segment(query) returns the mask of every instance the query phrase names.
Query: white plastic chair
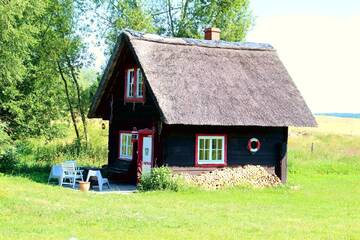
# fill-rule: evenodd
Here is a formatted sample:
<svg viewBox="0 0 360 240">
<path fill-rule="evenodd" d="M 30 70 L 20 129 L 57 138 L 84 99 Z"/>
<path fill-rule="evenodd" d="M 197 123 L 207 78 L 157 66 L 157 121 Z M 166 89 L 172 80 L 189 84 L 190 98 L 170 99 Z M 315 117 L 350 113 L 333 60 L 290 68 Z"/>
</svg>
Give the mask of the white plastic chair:
<svg viewBox="0 0 360 240">
<path fill-rule="evenodd" d="M 51 179 L 57 179 L 58 181 L 59 186 L 61 181 L 62 175 L 62 166 L 60 165 L 53 165 L 51 168 L 51 169 L 48 180 L 48 184 L 49 184 Z"/>
<path fill-rule="evenodd" d="M 111 189 L 109 182 L 107 178 L 103 178 L 101 174 L 100 170 L 89 170 L 88 173 L 87 177 L 86 182 L 89 182 L 90 177 L 95 176 L 97 178 L 99 189 L 99 191 L 102 191 L 103 184 L 107 184 L 108 188 Z"/>
<path fill-rule="evenodd" d="M 62 167 L 62 173 L 60 182 L 59 186 L 66 185 L 70 185 L 73 187 L 71 188 L 75 188 L 76 179 L 77 177 L 77 173 L 75 169 L 75 165 L 74 163 L 70 163 L 66 162 L 61 165 Z M 68 182 L 65 180 L 69 180 Z"/>
<path fill-rule="evenodd" d="M 76 179 L 74 180 L 79 180 L 84 181 L 83 175 L 83 171 L 85 170 L 80 169 L 80 168 L 77 164 L 75 160 L 67 160 L 63 162 L 66 163 L 74 163 L 75 167 L 76 175 Z"/>
</svg>

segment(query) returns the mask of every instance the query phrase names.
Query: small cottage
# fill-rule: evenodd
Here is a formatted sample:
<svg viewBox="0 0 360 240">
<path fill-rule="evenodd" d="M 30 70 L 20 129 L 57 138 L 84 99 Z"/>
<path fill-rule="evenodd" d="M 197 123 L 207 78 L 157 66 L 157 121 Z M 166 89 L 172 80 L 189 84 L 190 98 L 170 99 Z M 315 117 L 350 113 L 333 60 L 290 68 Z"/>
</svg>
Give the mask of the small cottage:
<svg viewBox="0 0 360 240">
<path fill-rule="evenodd" d="M 267 44 L 230 42 L 220 41 L 220 30 L 215 28 L 205 29 L 205 39 L 170 38 L 127 30 L 121 33 L 112 55 L 105 70 L 89 112 L 89 118 L 101 118 L 109 121 L 108 160 L 108 170 L 112 178 L 126 180 L 134 183 L 140 180 L 141 175 L 150 171 L 152 167 L 166 165 L 176 170 L 200 172 L 217 168 L 247 165 L 260 165 L 275 173 L 285 183 L 287 176 L 287 150 L 288 126 L 316 127 L 315 119 L 278 56 L 273 47 Z"/>
</svg>

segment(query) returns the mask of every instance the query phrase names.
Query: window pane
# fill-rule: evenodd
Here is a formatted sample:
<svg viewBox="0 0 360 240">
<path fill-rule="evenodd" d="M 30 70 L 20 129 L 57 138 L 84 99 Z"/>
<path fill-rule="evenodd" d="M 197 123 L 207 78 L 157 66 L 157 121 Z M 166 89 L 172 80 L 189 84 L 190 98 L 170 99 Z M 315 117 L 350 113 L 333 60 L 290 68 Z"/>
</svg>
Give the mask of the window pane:
<svg viewBox="0 0 360 240">
<path fill-rule="evenodd" d="M 204 160 L 204 151 L 200 149 L 199 154 L 199 160 Z"/>
<path fill-rule="evenodd" d="M 121 137 L 121 143 L 123 146 L 126 145 L 126 135 L 122 134 Z"/>
<path fill-rule="evenodd" d="M 212 150 L 212 160 L 218 160 L 217 156 L 216 155 L 216 150 Z"/>
<path fill-rule="evenodd" d="M 137 74 L 137 97 L 142 97 L 143 95 L 143 80 L 142 73 L 140 69 L 138 69 Z"/>
<path fill-rule="evenodd" d="M 143 89 L 142 84 L 140 85 L 138 85 L 138 97 L 143 97 Z"/>
<path fill-rule="evenodd" d="M 132 155 L 132 150 L 131 135 L 129 134 L 127 134 L 127 142 L 128 152 L 127 153 L 128 157 L 131 157 Z"/>
<path fill-rule="evenodd" d="M 129 150 L 129 156 L 131 159 L 133 152 L 133 146 L 131 142 L 130 141 Z"/>
<path fill-rule="evenodd" d="M 123 152 L 122 156 L 125 157 L 129 156 L 128 155 L 128 149 L 126 145 L 124 145 L 124 149 L 125 149 Z"/>
<path fill-rule="evenodd" d="M 210 156 L 210 151 L 209 150 L 205 150 L 205 153 L 204 160 L 210 160 L 210 159 L 209 156 L 210 158 L 209 154 Z"/>
<path fill-rule="evenodd" d="M 125 156 L 126 156 L 127 152 L 126 137 L 126 135 L 123 135 L 122 148 L 122 155 Z"/>
<path fill-rule="evenodd" d="M 126 146 L 123 144 L 121 147 L 121 155 L 125 155 L 126 153 Z"/>
<path fill-rule="evenodd" d="M 217 158 L 218 156 L 217 160 L 222 160 L 222 150 L 217 150 Z"/>
<path fill-rule="evenodd" d="M 216 142 L 217 140 L 216 139 L 212 139 L 211 143 L 212 141 L 212 149 L 216 149 Z"/>
<path fill-rule="evenodd" d="M 205 149 L 209 149 L 210 147 L 210 139 L 205 139 Z"/>
<path fill-rule="evenodd" d="M 131 85 L 130 83 L 131 87 L 131 96 L 133 96 L 134 92 L 133 88 L 134 90 L 134 72 L 132 71 L 130 75 L 131 75 L 130 82 L 131 80 Z"/>
<path fill-rule="evenodd" d="M 138 82 L 141 83 L 142 83 L 142 73 L 140 69 L 139 68 L 137 72 L 138 76 Z"/>
<path fill-rule="evenodd" d="M 222 139 L 218 139 L 217 142 L 217 149 L 222 149 Z"/>
<path fill-rule="evenodd" d="M 121 156 L 124 156 L 126 153 L 126 136 L 123 134 L 121 134 Z"/>
<path fill-rule="evenodd" d="M 134 89 L 134 71 L 132 70 L 128 70 L 127 88 L 127 96 L 129 97 L 133 97 Z"/>
<path fill-rule="evenodd" d="M 204 139 L 200 139 L 199 142 L 200 142 L 199 146 L 200 144 L 200 149 L 204 149 Z"/>
<path fill-rule="evenodd" d="M 127 157 L 131 157 L 131 149 L 129 144 L 127 147 L 127 155 L 126 153 Z"/>
</svg>

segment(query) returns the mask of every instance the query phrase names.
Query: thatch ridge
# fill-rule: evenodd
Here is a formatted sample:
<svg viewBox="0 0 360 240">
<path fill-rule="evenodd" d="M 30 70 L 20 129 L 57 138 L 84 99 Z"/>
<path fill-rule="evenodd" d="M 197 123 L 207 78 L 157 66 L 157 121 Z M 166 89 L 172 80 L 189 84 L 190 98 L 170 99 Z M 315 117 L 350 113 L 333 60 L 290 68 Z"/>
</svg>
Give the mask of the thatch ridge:
<svg viewBox="0 0 360 240">
<path fill-rule="evenodd" d="M 126 35 L 130 38 L 135 38 L 141 40 L 166 44 L 177 45 L 183 45 L 204 47 L 213 48 L 219 48 L 237 50 L 243 50 L 266 51 L 275 51 L 272 45 L 265 43 L 243 42 L 231 42 L 220 40 L 214 40 L 196 39 L 188 38 L 168 37 L 164 37 L 156 34 L 146 33 L 135 31 L 129 29 L 125 29 L 122 33 Z"/>
</svg>

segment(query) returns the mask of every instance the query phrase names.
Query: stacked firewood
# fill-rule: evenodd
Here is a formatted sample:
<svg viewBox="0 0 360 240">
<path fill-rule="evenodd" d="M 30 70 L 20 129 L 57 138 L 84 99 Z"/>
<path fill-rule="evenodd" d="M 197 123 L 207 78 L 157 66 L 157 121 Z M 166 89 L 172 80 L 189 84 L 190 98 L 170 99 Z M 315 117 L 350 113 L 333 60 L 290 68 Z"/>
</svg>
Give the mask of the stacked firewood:
<svg viewBox="0 0 360 240">
<path fill-rule="evenodd" d="M 227 168 L 219 169 L 199 175 L 194 175 L 183 173 L 181 175 L 186 183 L 197 186 L 207 189 L 217 189 L 238 186 L 244 185 L 248 185 L 261 188 L 266 187 L 275 186 L 281 184 L 280 179 L 276 176 L 267 172 L 264 168 L 260 166 L 247 165 L 243 167 Z"/>
</svg>

